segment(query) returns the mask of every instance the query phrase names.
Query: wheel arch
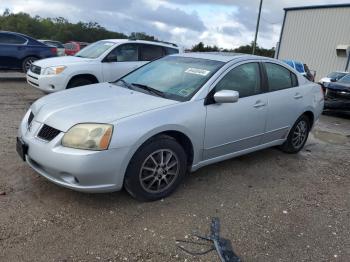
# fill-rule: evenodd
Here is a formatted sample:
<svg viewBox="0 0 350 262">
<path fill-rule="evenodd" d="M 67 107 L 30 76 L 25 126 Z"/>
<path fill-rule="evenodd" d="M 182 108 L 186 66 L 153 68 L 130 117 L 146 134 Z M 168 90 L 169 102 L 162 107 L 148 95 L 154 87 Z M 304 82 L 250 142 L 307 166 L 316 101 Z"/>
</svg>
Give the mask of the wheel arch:
<svg viewBox="0 0 350 262">
<path fill-rule="evenodd" d="M 315 117 L 313 112 L 309 110 L 305 111 L 302 115 L 303 115 L 307 116 L 310 122 L 310 130 L 314 124 Z"/>
<path fill-rule="evenodd" d="M 98 83 L 100 82 L 96 76 L 94 74 L 90 73 L 78 73 L 80 74 L 76 74 L 70 77 L 66 85 L 66 87 L 69 86 L 70 83 L 74 80 L 80 78 L 88 79 L 94 82 L 94 83 Z"/>
<path fill-rule="evenodd" d="M 178 142 L 183 148 L 186 153 L 187 157 L 187 164 L 189 168 L 192 166 L 194 158 L 194 147 L 190 137 L 183 132 L 178 130 L 164 130 L 166 131 L 161 131 L 157 133 L 153 134 L 144 140 L 137 148 L 133 155 L 137 152 L 137 150 L 154 139 L 161 136 L 167 136 L 172 138 Z"/>
</svg>

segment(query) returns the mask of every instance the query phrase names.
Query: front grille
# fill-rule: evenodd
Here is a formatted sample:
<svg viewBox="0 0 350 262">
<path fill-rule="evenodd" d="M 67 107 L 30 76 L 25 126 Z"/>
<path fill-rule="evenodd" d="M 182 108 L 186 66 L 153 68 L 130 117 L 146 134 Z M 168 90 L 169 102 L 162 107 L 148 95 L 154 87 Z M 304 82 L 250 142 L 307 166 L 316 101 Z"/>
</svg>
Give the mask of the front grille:
<svg viewBox="0 0 350 262">
<path fill-rule="evenodd" d="M 38 137 L 44 140 L 50 141 L 54 139 L 61 131 L 58 130 L 54 128 L 47 125 L 43 125 L 43 126 L 39 132 L 38 135 Z"/>
<path fill-rule="evenodd" d="M 31 112 L 28 118 L 28 125 L 29 127 L 34 118 L 34 114 Z"/>
<path fill-rule="evenodd" d="M 41 67 L 39 66 L 37 66 L 33 64 L 30 66 L 30 71 L 36 74 L 40 75 L 41 73 Z"/>
</svg>

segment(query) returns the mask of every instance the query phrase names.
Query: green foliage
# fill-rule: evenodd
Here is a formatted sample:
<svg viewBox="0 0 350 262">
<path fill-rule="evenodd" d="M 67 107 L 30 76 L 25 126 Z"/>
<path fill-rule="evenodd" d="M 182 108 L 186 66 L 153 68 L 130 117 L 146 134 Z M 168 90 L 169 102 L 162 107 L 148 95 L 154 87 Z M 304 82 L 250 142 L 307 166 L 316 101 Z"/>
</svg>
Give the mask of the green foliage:
<svg viewBox="0 0 350 262">
<path fill-rule="evenodd" d="M 196 52 L 215 52 L 219 51 L 219 49 L 216 45 L 212 46 L 204 46 L 204 43 L 203 42 L 199 42 L 199 43 L 193 46 L 191 50 L 191 51 Z"/>
<path fill-rule="evenodd" d="M 156 40 L 158 39 L 153 36 L 147 35 L 146 33 L 142 32 L 134 32 L 130 34 L 129 39 L 138 40 L 143 40 L 154 41 L 158 41 Z"/>
<path fill-rule="evenodd" d="M 128 38 L 128 36 L 122 33 L 109 31 L 95 22 L 87 22 L 89 23 L 79 22 L 74 24 L 62 17 L 52 18 L 42 18 L 39 16 L 31 17 L 29 14 L 23 13 L 12 14 L 7 8 L 3 14 L 4 15 L 0 15 L 0 30 L 18 32 L 25 34 L 37 39 L 48 39 L 57 40 L 62 42 L 73 41 L 94 42 L 103 39 L 113 39 Z M 143 35 L 147 35 L 143 33 L 139 33 Z"/>
<path fill-rule="evenodd" d="M 250 45 L 244 45 L 234 49 L 220 49 L 216 46 L 206 46 L 202 43 L 204 42 L 199 42 L 199 43 L 193 46 L 191 50 L 191 51 L 196 52 L 220 51 L 223 52 L 234 52 L 239 53 L 252 54 L 253 44 L 252 42 Z M 275 49 L 274 47 L 270 49 L 266 49 L 258 46 L 256 46 L 256 49 L 255 54 L 260 56 L 273 57 L 274 57 Z"/>
</svg>

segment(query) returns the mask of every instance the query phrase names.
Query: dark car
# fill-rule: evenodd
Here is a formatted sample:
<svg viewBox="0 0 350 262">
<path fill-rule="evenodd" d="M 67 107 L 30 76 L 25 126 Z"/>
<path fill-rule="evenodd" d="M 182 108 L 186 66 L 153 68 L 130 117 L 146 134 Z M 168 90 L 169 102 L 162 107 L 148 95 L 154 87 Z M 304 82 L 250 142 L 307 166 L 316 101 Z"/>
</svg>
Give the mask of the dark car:
<svg viewBox="0 0 350 262">
<path fill-rule="evenodd" d="M 344 112 L 350 113 L 350 74 L 347 74 L 338 81 L 329 83 L 326 89 L 325 98 L 325 110 Z"/>
<path fill-rule="evenodd" d="M 51 46 L 51 47 L 32 38 L 23 34 L 12 32 L 0 31 L 0 69 L 13 70 L 21 70 L 26 73 L 33 61 L 45 58 L 57 56 L 57 48 Z"/>
</svg>

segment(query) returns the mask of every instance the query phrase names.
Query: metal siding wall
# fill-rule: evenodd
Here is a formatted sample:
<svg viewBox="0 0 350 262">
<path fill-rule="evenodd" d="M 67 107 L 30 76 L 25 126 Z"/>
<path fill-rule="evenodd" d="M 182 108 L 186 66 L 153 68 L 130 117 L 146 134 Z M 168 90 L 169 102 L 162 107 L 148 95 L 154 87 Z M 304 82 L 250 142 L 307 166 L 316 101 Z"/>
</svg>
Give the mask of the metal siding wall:
<svg viewBox="0 0 350 262">
<path fill-rule="evenodd" d="M 279 59 L 292 59 L 301 61 L 307 64 L 311 70 L 317 70 L 316 80 L 318 80 L 330 72 L 337 70 L 344 70 L 346 65 L 347 57 L 340 57 L 336 55 L 336 46 L 342 44 L 350 44 L 350 7 L 343 8 L 331 8 L 287 11 L 285 23 L 279 51 Z"/>
</svg>

